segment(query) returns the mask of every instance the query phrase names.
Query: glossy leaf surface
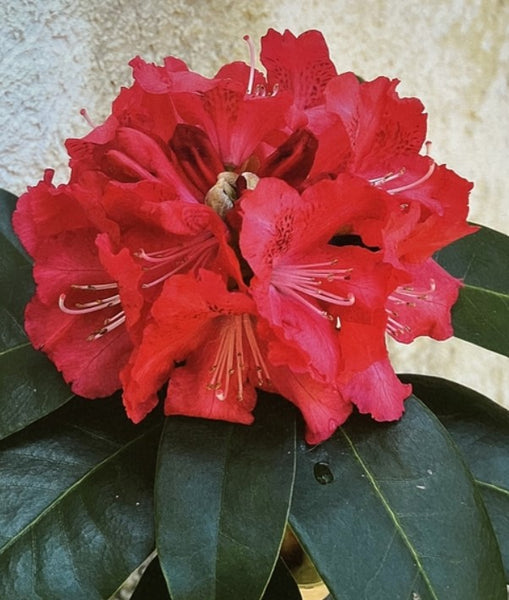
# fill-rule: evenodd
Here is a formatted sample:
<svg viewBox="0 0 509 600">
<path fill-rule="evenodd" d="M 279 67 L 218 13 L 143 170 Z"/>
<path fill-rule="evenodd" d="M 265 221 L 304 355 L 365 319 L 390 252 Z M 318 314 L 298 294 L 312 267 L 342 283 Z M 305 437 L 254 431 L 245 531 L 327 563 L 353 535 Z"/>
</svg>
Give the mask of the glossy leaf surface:
<svg viewBox="0 0 509 600">
<path fill-rule="evenodd" d="M 463 280 L 464 286 L 452 311 L 453 324 L 455 336 L 509 357 L 509 237 L 483 226 L 479 231 L 458 241 L 443 249 L 434 256 L 437 262 L 454 276 Z"/>
<path fill-rule="evenodd" d="M 108 597 L 150 552 L 154 545 L 153 516 L 153 483 L 156 453 L 160 424 L 147 422 L 136 427 L 126 420 L 119 396 L 109 400 L 89 401 L 78 399 L 0 443 L 0 471 L 3 477 L 0 492 L 0 598 L 40 600 L 102 600 Z"/>
<path fill-rule="evenodd" d="M 412 383 L 415 392 L 438 417 L 456 443 L 473 474 L 479 487 L 498 539 L 504 562 L 507 582 L 509 579 L 509 411 L 475 391 L 450 381 L 434 377 L 415 375 L 403 375 L 404 380 Z"/>
<path fill-rule="evenodd" d="M 11 227 L 10 216 L 15 203 L 15 197 L 2 191 L 0 195 L 0 288 L 2 292 L 0 296 L 0 409 L 2 417 L 0 421 L 0 439 L 20 429 L 51 412 L 72 398 L 72 394 L 51 362 L 40 352 L 33 349 L 24 331 L 24 307 L 34 292 L 34 286 L 31 273 L 32 267 L 31 262 L 23 251 Z"/>
<path fill-rule="evenodd" d="M 160 447 L 156 480 L 156 524 L 157 546 L 162 568 L 173 600 L 259 600 L 266 586 L 277 558 L 286 523 L 294 476 L 295 444 L 295 416 L 291 406 L 277 397 L 266 395 L 259 403 L 254 424 L 249 426 L 207 420 L 179 417 L 167 418 Z"/>
<path fill-rule="evenodd" d="M 143 574 L 130 600 L 171 600 L 161 568 L 157 556 L 149 565 Z M 298 586 L 288 570 L 282 561 L 278 560 L 271 578 L 264 594 L 262 600 L 301 600 L 301 595 Z"/>
<path fill-rule="evenodd" d="M 290 522 L 294 531 L 317 567 L 334 598 L 348 600 L 373 597 L 379 600 L 478 600 L 482 598 L 506 600 L 503 568 L 496 540 L 479 493 L 453 442 L 434 415 L 413 396 L 406 403 L 406 413 L 401 421 L 387 424 L 377 423 L 367 418 L 354 417 L 328 441 L 314 448 L 301 447 L 297 454 L 297 468 Z"/>
</svg>

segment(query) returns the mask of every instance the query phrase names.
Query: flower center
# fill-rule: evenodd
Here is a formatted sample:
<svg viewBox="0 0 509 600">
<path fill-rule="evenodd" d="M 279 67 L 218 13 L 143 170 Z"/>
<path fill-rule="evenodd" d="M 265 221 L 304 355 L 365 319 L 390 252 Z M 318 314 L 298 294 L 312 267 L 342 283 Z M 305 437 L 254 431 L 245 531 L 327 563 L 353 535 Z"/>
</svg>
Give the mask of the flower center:
<svg viewBox="0 0 509 600">
<path fill-rule="evenodd" d="M 248 374 L 248 370 L 254 366 L 258 386 L 270 384 L 270 379 L 267 367 L 263 358 L 256 339 L 250 315 L 244 314 L 228 316 L 221 328 L 219 345 L 210 371 L 211 377 L 207 385 L 207 390 L 212 390 L 218 400 L 223 401 L 227 398 L 234 378 L 233 385 L 237 386 L 237 401 L 243 402 L 244 384 Z"/>
<path fill-rule="evenodd" d="M 236 200 L 245 189 L 251 190 L 255 188 L 259 180 L 258 176 L 250 172 L 244 172 L 239 175 L 231 171 L 223 171 L 218 174 L 216 183 L 206 192 L 204 203 L 209 206 L 222 218 L 224 218 L 228 210 L 232 209 Z"/>
<path fill-rule="evenodd" d="M 323 288 L 323 283 L 332 283 L 336 281 L 344 281 L 349 279 L 352 269 L 336 268 L 337 260 L 335 259 L 329 262 L 299 265 L 281 265 L 276 267 L 272 274 L 271 283 L 282 293 L 293 298 L 306 306 L 321 316 L 333 321 L 334 317 L 326 310 L 312 302 L 309 298 L 315 299 L 326 303 L 341 306 L 351 306 L 355 301 L 355 296 L 350 292 L 345 297 Z"/>
</svg>

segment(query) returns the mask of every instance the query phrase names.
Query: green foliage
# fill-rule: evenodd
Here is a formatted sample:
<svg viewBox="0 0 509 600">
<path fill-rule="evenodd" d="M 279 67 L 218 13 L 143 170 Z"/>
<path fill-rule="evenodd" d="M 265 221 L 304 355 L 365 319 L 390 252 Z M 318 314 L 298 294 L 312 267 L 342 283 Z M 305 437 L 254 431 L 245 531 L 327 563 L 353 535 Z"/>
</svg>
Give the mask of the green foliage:
<svg viewBox="0 0 509 600">
<path fill-rule="evenodd" d="M 237 600 L 241 589 L 243 600 L 259 599 L 274 567 L 285 530 L 294 477 L 295 443 L 295 415 L 291 407 L 276 397 L 267 395 L 260 403 L 254 424 L 250 427 L 228 423 L 186 418 L 171 418 L 167 420 L 161 441 L 156 479 L 156 530 L 159 555 L 173 600 L 208 599 Z"/>
<path fill-rule="evenodd" d="M 408 598 L 461 600 L 478 598 L 505 599 L 505 588 L 499 550 L 481 498 L 453 442 L 436 418 L 415 397 L 407 400 L 405 416 L 398 422 L 389 424 L 377 423 L 366 417 L 351 418 L 331 439 L 311 450 L 301 445 L 297 460 L 297 472 L 289 521 L 334 596 L 345 600 L 374 597 L 387 600 Z M 323 473 L 326 467 L 330 475 L 324 480 Z"/>
<path fill-rule="evenodd" d="M 155 461 L 160 424 L 151 420 L 137 427 L 127 421 L 117 396 L 107 400 L 91 401 L 77 399 L 47 417 L 2 441 L 0 445 L 0 469 L 2 481 L 0 492 L 0 598 L 11 600 L 24 598 L 32 600 L 100 600 L 108 597 L 137 565 L 148 555 L 154 544 L 153 519 L 153 485 Z"/>
<path fill-rule="evenodd" d="M 509 583 L 509 412 L 484 396 L 466 387 L 440 378 L 418 375 L 404 375 L 404 379 L 412 384 L 416 393 L 438 417 L 453 439 L 472 473 L 481 492 L 498 540 L 504 562 L 507 580 Z"/>
<path fill-rule="evenodd" d="M 459 240 L 437 253 L 435 258 L 440 265 L 453 275 L 463 280 L 464 286 L 460 291 L 459 299 L 453 308 L 452 313 L 455 336 L 509 357 L 509 237 L 485 227 L 481 227 L 477 233 Z"/>
</svg>

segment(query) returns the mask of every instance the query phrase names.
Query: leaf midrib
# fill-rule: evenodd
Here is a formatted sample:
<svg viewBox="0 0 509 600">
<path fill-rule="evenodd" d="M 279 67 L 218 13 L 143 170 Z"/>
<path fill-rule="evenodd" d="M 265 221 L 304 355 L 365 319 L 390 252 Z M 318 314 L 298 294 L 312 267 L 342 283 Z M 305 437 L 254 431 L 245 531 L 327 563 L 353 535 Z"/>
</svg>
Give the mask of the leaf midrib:
<svg viewBox="0 0 509 600">
<path fill-rule="evenodd" d="M 397 531 L 410 552 L 419 572 L 427 586 L 434 600 L 440 600 L 437 595 L 416 550 L 404 530 L 399 521 L 397 516 L 391 508 L 389 503 L 385 497 L 374 476 L 358 452 L 353 442 L 342 426 L 340 430 L 351 449 L 354 456 L 364 471 L 374 490 L 395 526 Z"/>
<path fill-rule="evenodd" d="M 508 497 L 509 499 L 509 490 L 488 482 L 483 481 L 476 478 L 475 477 L 475 482 L 479 487 L 489 489 L 496 492 Z"/>
<path fill-rule="evenodd" d="M 4 350 L 0 351 L 0 357 L 4 356 L 9 353 L 11 352 L 15 352 L 32 344 L 28 340 L 27 342 L 11 347 L 7 348 Z"/>
<path fill-rule="evenodd" d="M 466 283 L 464 283 L 461 289 L 466 290 L 468 289 L 484 293 L 504 299 L 509 299 L 509 292 L 501 292 L 494 290 L 478 286 L 473 285 Z"/>
<path fill-rule="evenodd" d="M 32 529 L 48 514 L 53 510 L 59 508 L 61 502 L 78 488 L 84 482 L 93 475 L 100 469 L 111 461 L 115 460 L 120 454 L 145 437 L 149 435 L 159 427 L 159 425 L 155 425 L 150 428 L 131 440 L 126 444 L 120 446 L 114 453 L 109 455 L 94 466 L 71 485 L 67 488 L 48 505 L 41 513 L 14 536 L 0 549 L 0 556 L 6 552 L 7 550 Z"/>
</svg>

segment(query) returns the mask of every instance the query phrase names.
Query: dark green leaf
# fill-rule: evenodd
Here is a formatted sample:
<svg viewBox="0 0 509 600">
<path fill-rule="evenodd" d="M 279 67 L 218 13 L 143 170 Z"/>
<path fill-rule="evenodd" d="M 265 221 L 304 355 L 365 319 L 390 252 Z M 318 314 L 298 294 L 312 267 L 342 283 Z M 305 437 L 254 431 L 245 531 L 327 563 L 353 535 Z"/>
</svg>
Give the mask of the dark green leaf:
<svg viewBox="0 0 509 600">
<path fill-rule="evenodd" d="M 506 600 L 504 576 L 498 545 L 479 493 L 452 440 L 431 412 L 414 397 L 406 401 L 406 413 L 399 422 L 387 424 L 377 423 L 367 418 L 354 417 L 328 441 L 312 449 L 303 446 L 297 454 L 297 469 L 290 520 L 293 529 L 318 569 L 334 598 L 344 600 L 374 598 L 381 600 Z"/>
<path fill-rule="evenodd" d="M 282 560 L 278 560 L 262 600 L 301 600 L 301 595 L 298 586 Z"/>
<path fill-rule="evenodd" d="M 2 480 L 0 491 L 0 598 L 40 600 L 102 600 L 108 597 L 148 554 L 154 546 L 153 515 L 153 482 L 157 444 L 161 426 L 150 419 L 136 427 L 126 420 L 119 396 L 107 400 L 89 401 L 77 399 L 47 417 L 2 441 L 0 445 L 0 469 Z"/>
<path fill-rule="evenodd" d="M 151 562 L 143 574 L 130 600 L 171 600 L 161 568 L 158 558 L 156 556 Z M 281 560 L 278 560 L 271 578 L 264 594 L 262 600 L 301 600 L 301 595 L 298 586 L 289 571 Z"/>
<path fill-rule="evenodd" d="M 142 576 L 130 600 L 171 600 L 166 584 L 164 576 L 161 569 L 158 557 L 156 556 L 149 564 Z"/>
<path fill-rule="evenodd" d="M 504 562 L 507 582 L 509 579 L 509 411 L 478 393 L 461 385 L 440 378 L 417 375 L 405 375 L 401 377 L 413 384 L 414 392 L 435 413 L 446 428 L 461 451 L 478 484 L 498 539 Z"/>
<path fill-rule="evenodd" d="M 17 197 L 13 194 L 0 188 L 0 236 L 5 238 L 18 250 L 21 255 L 25 257 L 28 262 L 30 262 L 30 258 L 26 253 L 19 240 L 13 230 L 11 224 L 11 216 L 15 209 L 17 201 Z"/>
<path fill-rule="evenodd" d="M 274 567 L 285 528 L 294 477 L 295 445 L 295 419 L 292 407 L 275 396 L 264 395 L 259 401 L 254 424 L 247 426 L 207 420 L 179 417 L 167 418 L 160 447 L 156 480 L 156 529 L 158 553 L 173 600 L 259 600 Z"/>
<path fill-rule="evenodd" d="M 479 231 L 458 241 L 443 249 L 435 255 L 436 261 L 451 274 L 463 280 L 464 286 L 460 291 L 459 298 L 452 311 L 453 324 L 455 336 L 509 357 L 509 237 L 483 226 Z"/>
<path fill-rule="evenodd" d="M 2 191 L 0 198 L 0 287 L 0 353 L 0 440 L 51 412 L 69 400 L 73 396 L 53 365 L 43 354 L 33 349 L 23 329 L 23 321 L 24 307 L 32 295 L 34 287 L 31 272 L 32 268 L 31 263 L 20 246 L 10 224 L 10 215 L 14 205 L 15 197 Z"/>
</svg>

